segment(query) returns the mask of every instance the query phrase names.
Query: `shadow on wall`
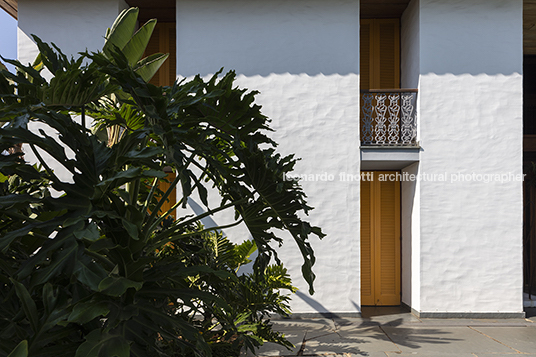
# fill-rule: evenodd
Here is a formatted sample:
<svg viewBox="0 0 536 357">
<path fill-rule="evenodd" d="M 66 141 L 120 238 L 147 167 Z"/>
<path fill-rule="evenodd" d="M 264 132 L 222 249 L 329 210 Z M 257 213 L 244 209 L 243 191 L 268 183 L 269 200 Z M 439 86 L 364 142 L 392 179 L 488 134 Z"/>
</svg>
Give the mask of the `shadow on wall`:
<svg viewBox="0 0 536 357">
<path fill-rule="evenodd" d="M 253 273 L 253 263 L 258 255 L 257 250 L 248 258 L 253 262 L 241 266 L 239 270 L 239 274 L 248 274 Z M 188 197 L 188 205 L 195 214 L 198 215 L 205 214 L 207 209 L 203 207 L 190 197 Z M 201 219 L 201 223 L 207 228 L 217 227 L 218 225 L 212 217 L 213 216 L 208 216 Z M 235 243 L 241 243 L 241 241 L 237 241 L 233 239 L 233 235 L 226 234 L 225 230 L 223 233 Z M 253 239 L 249 236 L 243 239 Z M 218 229 L 218 231 L 222 231 Z"/>
<path fill-rule="evenodd" d="M 272 1 L 246 0 L 214 1 L 183 0 L 177 3 L 177 68 L 181 76 L 189 77 L 198 73 L 205 75 L 214 72 L 223 66 L 226 71 L 233 69 L 239 74 L 247 76 L 268 76 L 272 74 L 313 75 L 321 74 L 328 75 L 336 74 L 340 75 L 355 74 L 359 72 L 359 1 L 336 0 L 326 1 L 321 0 L 299 1 L 276 0 Z"/>
<path fill-rule="evenodd" d="M 484 74 L 491 75 L 509 75 L 522 73 L 523 38 L 522 28 L 523 20 L 522 12 L 523 8 L 522 2 L 493 0 L 489 1 L 472 1 L 436 1 L 426 4 L 420 11 L 420 73 L 440 75 L 447 74 L 457 75 L 466 74 L 475 76 Z"/>
<path fill-rule="evenodd" d="M 206 209 L 204 208 L 200 205 L 194 200 L 192 198 L 188 197 L 188 205 L 196 215 L 201 215 L 206 213 Z M 201 222 L 204 226 L 208 228 L 217 227 L 218 225 L 213 219 L 210 215 L 201 219 Z"/>
<path fill-rule="evenodd" d="M 328 318 L 341 318 L 335 313 L 331 312 L 323 305 L 314 299 L 309 295 L 305 294 L 298 290 L 295 295 L 306 303 L 314 309 L 321 317 Z M 358 314 L 361 312 L 357 304 L 353 303 L 356 309 L 355 313 Z"/>
<path fill-rule="evenodd" d="M 181 76 L 189 77 L 199 73 L 203 75 L 213 73 L 222 67 L 247 77 L 286 74 L 315 76 L 320 74 L 342 76 L 359 73 L 360 51 L 359 47 L 360 21 L 359 1 L 334 0 L 286 1 L 235 0 L 223 1 L 182 0 L 177 3 L 177 67 Z M 494 0 L 489 2 L 475 1 L 436 1 L 421 7 L 419 16 L 407 17 L 407 22 L 402 24 L 416 29 L 411 41 L 418 42 L 418 47 L 408 42 L 400 44 L 404 48 L 412 48 L 419 60 L 419 74 L 510 75 L 522 73 L 522 6 L 519 2 Z"/>
<path fill-rule="evenodd" d="M 414 206 L 416 197 L 417 181 L 410 181 L 401 182 L 401 229 L 402 239 L 401 243 L 402 285 L 402 295 L 401 300 L 408 306 L 413 306 L 412 292 L 413 264 L 412 259 L 416 256 L 412 253 L 413 249 L 413 224 Z M 418 175 L 419 171 L 419 163 L 415 163 L 402 169 L 402 172 L 411 175 Z"/>
</svg>

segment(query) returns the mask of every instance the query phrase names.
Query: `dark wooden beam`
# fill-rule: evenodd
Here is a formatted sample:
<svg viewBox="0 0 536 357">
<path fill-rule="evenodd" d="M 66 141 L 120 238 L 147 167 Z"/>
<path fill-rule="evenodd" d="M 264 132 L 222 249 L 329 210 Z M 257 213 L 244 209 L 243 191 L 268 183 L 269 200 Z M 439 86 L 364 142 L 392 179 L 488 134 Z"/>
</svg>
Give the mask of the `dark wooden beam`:
<svg viewBox="0 0 536 357">
<path fill-rule="evenodd" d="M 523 53 L 527 55 L 536 55 L 536 0 L 524 0 L 523 5 Z"/>
<path fill-rule="evenodd" d="M 400 18 L 407 7 L 410 1 L 411 0 L 360 0 L 360 18 Z"/>
<path fill-rule="evenodd" d="M 155 18 L 161 22 L 175 22 L 176 15 L 175 12 L 176 4 L 175 0 L 126 0 L 128 5 L 132 7 L 138 7 L 140 10 L 139 14 L 139 18 L 140 22 L 144 22 L 150 19 Z"/>
<path fill-rule="evenodd" d="M 175 0 L 127 0 L 125 1 L 129 4 L 127 5 L 143 8 L 151 7 L 162 8 L 175 8 Z"/>
<path fill-rule="evenodd" d="M 18 7 L 17 0 L 0 0 L 0 8 L 1 8 L 9 14 L 16 19 L 18 18 L 18 12 L 17 14 Z"/>
</svg>

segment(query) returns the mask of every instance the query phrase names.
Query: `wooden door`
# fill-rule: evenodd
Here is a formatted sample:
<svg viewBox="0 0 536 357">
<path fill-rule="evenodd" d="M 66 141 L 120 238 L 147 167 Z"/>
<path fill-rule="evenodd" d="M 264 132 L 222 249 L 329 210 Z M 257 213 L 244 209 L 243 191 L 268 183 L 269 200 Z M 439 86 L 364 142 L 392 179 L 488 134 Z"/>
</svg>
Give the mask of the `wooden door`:
<svg viewBox="0 0 536 357">
<path fill-rule="evenodd" d="M 172 86 L 176 79 L 176 23 L 158 22 L 155 28 L 145 51 L 145 57 L 155 53 L 169 53 L 169 57 L 163 64 L 150 81 L 150 83 L 159 86 Z M 174 188 L 168 199 L 163 204 L 159 213 L 164 213 L 171 209 L 176 203 L 176 188 Z M 170 183 L 174 181 L 176 174 L 169 170 L 165 179 L 160 181 L 158 188 L 165 193 L 170 186 Z M 176 216 L 173 211 L 171 215 L 174 219 Z"/>
<path fill-rule="evenodd" d="M 396 172 L 386 171 L 373 171 L 371 175 L 372 181 L 361 181 L 361 305 L 400 305 L 400 299 L 400 181 L 388 179 L 396 176 Z"/>
<path fill-rule="evenodd" d="M 175 179 L 177 175 L 171 171 L 167 172 L 166 170 L 167 174 L 165 180 L 160 180 L 158 187 L 164 194 L 171 186 L 171 184 Z M 172 208 L 176 203 L 176 188 L 174 188 L 168 198 L 162 205 L 159 213 L 162 214 L 166 212 Z M 175 219 L 176 218 L 176 214 L 174 211 L 169 214 Z"/>
</svg>

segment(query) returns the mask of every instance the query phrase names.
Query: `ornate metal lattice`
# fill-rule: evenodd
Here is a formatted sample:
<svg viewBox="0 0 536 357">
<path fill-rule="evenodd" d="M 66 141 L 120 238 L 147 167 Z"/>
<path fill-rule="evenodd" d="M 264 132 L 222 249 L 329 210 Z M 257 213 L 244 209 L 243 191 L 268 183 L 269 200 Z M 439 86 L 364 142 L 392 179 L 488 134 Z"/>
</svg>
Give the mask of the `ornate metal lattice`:
<svg viewBox="0 0 536 357">
<path fill-rule="evenodd" d="M 362 142 L 366 145 L 372 144 L 373 136 L 374 136 L 373 129 L 374 126 L 373 121 L 373 106 L 372 102 L 374 98 L 373 94 L 364 93 L 362 99 L 363 97 L 363 106 L 362 108 L 363 114 L 361 122 L 361 128 Z"/>
<path fill-rule="evenodd" d="M 400 127 L 399 123 L 400 119 L 399 115 L 400 109 L 399 102 L 400 96 L 397 92 L 397 94 L 391 94 L 388 96 L 390 104 L 389 109 L 389 123 L 388 134 L 389 132 L 388 141 L 390 143 L 394 143 L 399 142 L 400 134 Z"/>
<path fill-rule="evenodd" d="M 365 91 L 362 96 L 361 139 L 362 145 L 416 145 L 416 115 L 415 111 L 416 91 L 414 90 L 407 91 L 401 90 L 396 91 L 374 92 L 375 93 Z"/>
<path fill-rule="evenodd" d="M 415 97 L 414 93 L 402 93 L 402 112 L 401 125 L 402 133 L 401 140 L 402 144 L 408 144 L 415 143 L 417 134 L 416 125 L 416 116 L 414 113 L 414 97 Z"/>
</svg>

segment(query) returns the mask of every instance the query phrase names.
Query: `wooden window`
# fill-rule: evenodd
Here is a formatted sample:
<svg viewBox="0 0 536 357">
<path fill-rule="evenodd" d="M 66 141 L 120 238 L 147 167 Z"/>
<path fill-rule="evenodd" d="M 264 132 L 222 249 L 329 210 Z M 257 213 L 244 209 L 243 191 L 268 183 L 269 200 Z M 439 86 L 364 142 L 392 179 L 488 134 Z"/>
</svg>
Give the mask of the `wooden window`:
<svg viewBox="0 0 536 357">
<path fill-rule="evenodd" d="M 360 34 L 360 83 L 361 89 L 391 89 L 400 88 L 400 30 L 399 19 L 361 19 Z"/>
</svg>

